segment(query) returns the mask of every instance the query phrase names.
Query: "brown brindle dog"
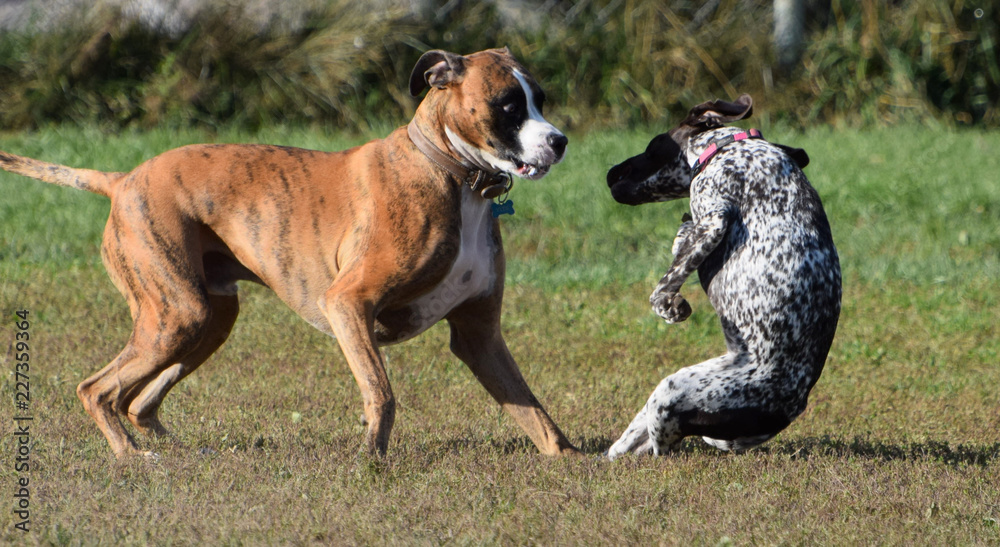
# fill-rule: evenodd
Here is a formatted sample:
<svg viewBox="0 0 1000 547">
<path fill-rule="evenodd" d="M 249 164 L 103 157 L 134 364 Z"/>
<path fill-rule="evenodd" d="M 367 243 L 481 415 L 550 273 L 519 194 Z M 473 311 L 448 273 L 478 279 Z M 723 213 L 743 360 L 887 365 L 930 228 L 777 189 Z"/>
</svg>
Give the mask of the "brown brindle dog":
<svg viewBox="0 0 1000 547">
<path fill-rule="evenodd" d="M 103 237 L 102 258 L 112 281 L 127 300 L 134 324 L 131 338 L 113 362 L 77 386 L 77 394 L 119 457 L 140 450 L 117 415 L 121 412 L 142 433 L 165 434 L 156 412 L 166 393 L 216 351 L 226 339 L 238 315 L 237 281 L 247 279 L 267 286 L 309 323 L 338 340 L 360 389 L 367 423 L 366 443 L 370 452 L 386 453 L 396 405 L 378 346 L 412 338 L 443 318 L 451 325 L 451 348 L 545 455 L 577 452 L 530 391 L 502 337 L 500 323 L 505 261 L 497 220 L 491 214 L 492 198 L 509 187 L 509 172 L 528 179 L 539 179 L 564 156 L 567 138 L 541 117 L 542 92 L 527 71 L 504 48 L 462 56 L 434 50 L 422 55 L 411 76 L 410 91 L 414 96 L 431 87 L 409 126 L 360 147 L 333 153 L 265 145 L 192 145 L 165 152 L 127 173 L 109 173 L 65 167 L 0 152 L 0 167 L 8 171 L 110 197 L 112 210 Z"/>
</svg>

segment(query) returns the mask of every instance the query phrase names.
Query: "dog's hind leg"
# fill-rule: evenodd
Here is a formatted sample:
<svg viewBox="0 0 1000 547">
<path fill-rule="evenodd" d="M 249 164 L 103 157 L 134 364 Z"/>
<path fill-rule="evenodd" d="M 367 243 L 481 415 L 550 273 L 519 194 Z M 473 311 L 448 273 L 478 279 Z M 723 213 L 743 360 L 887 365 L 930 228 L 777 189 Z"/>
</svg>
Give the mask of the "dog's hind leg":
<svg viewBox="0 0 1000 547">
<path fill-rule="evenodd" d="M 181 361 L 197 347 L 204 336 L 210 314 L 207 301 L 188 301 L 183 305 L 171 305 L 164 309 L 145 311 L 142 304 L 136 317 L 132 334 L 126 346 L 112 362 L 77 386 L 77 393 L 86 410 L 93 418 L 111 446 L 116 456 L 121 457 L 130 452 L 139 452 L 138 447 L 124 427 L 117 414 L 126 410 L 124 401 L 133 390 L 139 390 L 173 365 Z M 168 295 L 166 301 L 173 301 L 178 295 Z"/>
<path fill-rule="evenodd" d="M 682 394 L 675 384 L 676 373 L 661 381 L 648 399 L 646 404 L 620 439 L 611 449 L 618 453 L 630 452 L 659 455 L 665 454 L 684 437 L 681 431 L 681 421 L 672 410 L 678 399 Z"/>
<path fill-rule="evenodd" d="M 774 437 L 776 434 L 766 434 L 750 437 L 741 437 L 733 440 L 715 439 L 708 437 L 703 437 L 703 440 L 708 444 L 718 449 L 737 453 L 742 452 L 759 445 Z"/>
<path fill-rule="evenodd" d="M 653 444 L 650 439 L 648 421 L 647 407 L 643 407 L 633 420 L 625 431 L 618 440 L 608 449 L 607 456 L 611 461 L 626 453 L 649 454 L 653 452 Z"/>
<path fill-rule="evenodd" d="M 646 404 L 616 443 L 610 449 L 608 455 L 611 459 L 628 452 L 661 455 L 667 453 L 685 436 L 723 430 L 732 422 L 738 422 L 731 410 L 726 407 L 726 397 L 733 384 L 733 378 L 748 361 L 748 355 L 741 352 L 727 354 L 695 365 L 683 368 L 662 380 L 650 396 Z M 738 406 L 742 401 L 734 401 Z"/>
<path fill-rule="evenodd" d="M 183 375 L 183 368 L 172 369 L 178 363 L 203 361 L 205 357 L 196 351 L 212 331 L 213 309 L 204 281 L 197 268 L 200 253 L 195 226 L 186 224 L 181 215 L 169 211 L 170 203 L 150 203 L 144 194 L 118 195 L 113 203 L 102 247 L 102 258 L 113 282 L 128 302 L 133 321 L 133 330 L 125 347 L 113 361 L 77 386 L 77 395 L 104 435 L 117 457 L 140 451 L 117 414 L 128 414 L 129 407 L 137 402 L 138 417 L 146 417 L 157 404 L 158 387 L 170 386 Z M 154 417 L 152 423 L 137 419 L 140 429 L 162 431 Z M 144 212 L 151 209 L 160 211 L 155 223 Z M 228 323 L 225 312 L 215 320 Z M 156 379 L 165 374 L 162 384 Z"/>
<path fill-rule="evenodd" d="M 123 408 L 127 409 L 127 417 L 140 432 L 160 435 L 166 435 L 167 431 L 158 418 L 157 411 L 163 399 L 172 387 L 206 361 L 227 339 L 239 313 L 239 303 L 237 295 L 209 295 L 209 301 L 211 314 L 200 343 L 193 351 L 146 382 L 135 387 L 123 398 Z"/>
</svg>

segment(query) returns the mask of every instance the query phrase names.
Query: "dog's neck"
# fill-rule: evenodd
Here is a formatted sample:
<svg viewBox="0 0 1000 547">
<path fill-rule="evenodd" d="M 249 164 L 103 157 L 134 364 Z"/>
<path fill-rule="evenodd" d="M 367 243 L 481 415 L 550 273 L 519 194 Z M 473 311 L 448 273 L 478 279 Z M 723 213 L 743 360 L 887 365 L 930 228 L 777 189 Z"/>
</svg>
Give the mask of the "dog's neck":
<svg viewBox="0 0 1000 547">
<path fill-rule="evenodd" d="M 687 160 L 692 170 L 692 176 L 698 175 L 707 165 L 715 155 L 728 145 L 738 141 L 749 139 L 763 139 L 761 132 L 756 129 L 743 130 L 736 128 L 719 128 L 727 131 L 714 130 L 691 138 L 686 151 Z"/>
<path fill-rule="evenodd" d="M 407 125 L 408 136 L 417 148 L 435 164 L 453 175 L 473 190 L 481 194 L 484 199 L 492 199 L 499 196 L 510 189 L 512 182 L 510 174 L 504 172 L 491 169 L 480 162 L 467 157 L 467 155 L 459 153 L 457 159 L 443 150 L 432 142 L 420 129 L 414 120 Z"/>
</svg>

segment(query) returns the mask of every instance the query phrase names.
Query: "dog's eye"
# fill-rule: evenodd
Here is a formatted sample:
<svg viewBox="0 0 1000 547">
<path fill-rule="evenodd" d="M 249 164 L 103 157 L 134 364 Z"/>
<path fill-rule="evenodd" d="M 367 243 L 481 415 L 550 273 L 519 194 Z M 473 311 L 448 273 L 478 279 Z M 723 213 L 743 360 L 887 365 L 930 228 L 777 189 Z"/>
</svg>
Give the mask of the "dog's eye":
<svg viewBox="0 0 1000 547">
<path fill-rule="evenodd" d="M 514 113 L 518 110 L 518 106 L 517 103 L 508 103 L 502 107 L 504 112 L 507 113 Z"/>
</svg>

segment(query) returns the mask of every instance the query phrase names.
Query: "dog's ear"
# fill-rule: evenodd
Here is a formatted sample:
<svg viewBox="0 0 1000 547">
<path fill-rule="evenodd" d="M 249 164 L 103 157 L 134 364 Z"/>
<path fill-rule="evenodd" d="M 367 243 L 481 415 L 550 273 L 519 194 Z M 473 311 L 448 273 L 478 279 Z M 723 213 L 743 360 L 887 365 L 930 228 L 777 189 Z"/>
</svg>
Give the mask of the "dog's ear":
<svg viewBox="0 0 1000 547">
<path fill-rule="evenodd" d="M 465 72 L 465 61 L 463 56 L 441 50 L 432 50 L 423 54 L 414 66 L 410 79 L 410 94 L 416 98 L 427 86 L 443 89 L 450 83 L 460 81 Z"/>
<path fill-rule="evenodd" d="M 752 99 L 750 95 L 744 93 L 732 103 L 720 100 L 709 101 L 696 106 L 691 109 L 688 116 L 680 124 L 702 129 L 712 129 L 731 122 L 747 118 L 752 114 Z"/>
<path fill-rule="evenodd" d="M 787 155 L 793 159 L 800 169 L 804 169 L 809 163 L 809 158 L 807 153 L 803 149 L 790 147 L 785 145 L 771 143 L 783 150 Z"/>
<path fill-rule="evenodd" d="M 668 132 L 685 151 L 691 137 L 702 132 L 722 126 L 727 123 L 747 118 L 752 114 L 752 99 L 750 95 L 744 93 L 733 102 L 718 100 L 705 102 L 690 109 L 688 116 L 674 128 Z"/>
</svg>

